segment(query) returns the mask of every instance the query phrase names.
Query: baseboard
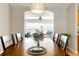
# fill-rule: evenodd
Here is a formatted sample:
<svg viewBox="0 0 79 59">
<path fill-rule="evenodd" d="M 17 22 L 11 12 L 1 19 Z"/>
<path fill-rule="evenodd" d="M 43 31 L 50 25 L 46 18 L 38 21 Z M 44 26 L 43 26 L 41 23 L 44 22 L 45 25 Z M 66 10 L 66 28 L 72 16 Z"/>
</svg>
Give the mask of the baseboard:
<svg viewBox="0 0 79 59">
<path fill-rule="evenodd" d="M 67 49 L 74 53 L 78 53 L 78 51 L 67 47 Z"/>
<path fill-rule="evenodd" d="M 79 56 L 78 51 L 75 51 L 72 49 L 67 48 L 67 52 L 66 50 L 67 55 L 72 56 Z"/>
</svg>

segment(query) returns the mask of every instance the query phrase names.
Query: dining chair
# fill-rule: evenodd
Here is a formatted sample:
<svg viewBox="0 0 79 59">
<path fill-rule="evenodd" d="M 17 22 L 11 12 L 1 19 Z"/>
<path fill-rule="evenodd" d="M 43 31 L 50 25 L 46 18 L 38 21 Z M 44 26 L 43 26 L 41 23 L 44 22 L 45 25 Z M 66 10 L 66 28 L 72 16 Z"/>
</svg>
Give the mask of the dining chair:
<svg viewBox="0 0 79 59">
<path fill-rule="evenodd" d="M 18 42 L 16 38 L 15 34 L 12 34 L 12 36 L 13 44 L 17 44 Z"/>
<path fill-rule="evenodd" d="M 4 51 L 2 43 L 1 36 L 0 38 L 0 56 Z"/>
<path fill-rule="evenodd" d="M 54 43 L 59 44 L 59 34 L 58 33 L 54 33 L 53 39 Z"/>
<path fill-rule="evenodd" d="M 15 34 L 17 42 L 19 42 L 23 40 L 22 34 L 21 33 L 17 33 Z"/>
<path fill-rule="evenodd" d="M 62 35 L 60 36 L 59 45 L 62 49 L 62 51 L 63 49 L 66 54 L 66 51 L 68 43 L 69 37 L 64 35 Z"/>
<path fill-rule="evenodd" d="M 13 45 L 13 43 L 11 35 L 4 35 L 0 37 L 2 38 L 1 39 L 4 51 L 9 47 L 12 45 Z"/>
</svg>

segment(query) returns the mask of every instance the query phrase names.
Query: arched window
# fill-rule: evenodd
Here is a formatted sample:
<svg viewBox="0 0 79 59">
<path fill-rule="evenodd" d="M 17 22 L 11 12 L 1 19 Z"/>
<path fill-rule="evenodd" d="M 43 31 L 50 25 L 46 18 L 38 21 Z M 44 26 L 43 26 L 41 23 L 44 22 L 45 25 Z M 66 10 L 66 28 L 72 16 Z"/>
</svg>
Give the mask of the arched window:
<svg viewBox="0 0 79 59">
<path fill-rule="evenodd" d="M 45 33 L 43 34 L 47 34 L 48 31 L 53 32 L 54 32 L 54 13 L 49 11 L 46 11 L 42 14 L 34 14 L 30 12 L 32 11 L 28 11 L 24 13 L 24 20 L 25 18 L 24 25 L 24 33 L 30 32 L 31 33 L 35 32 L 36 29 L 39 29 L 41 32 L 41 30 Z M 42 26 L 42 30 L 41 28 Z M 40 19 L 40 17 L 41 17 L 41 18 Z"/>
</svg>

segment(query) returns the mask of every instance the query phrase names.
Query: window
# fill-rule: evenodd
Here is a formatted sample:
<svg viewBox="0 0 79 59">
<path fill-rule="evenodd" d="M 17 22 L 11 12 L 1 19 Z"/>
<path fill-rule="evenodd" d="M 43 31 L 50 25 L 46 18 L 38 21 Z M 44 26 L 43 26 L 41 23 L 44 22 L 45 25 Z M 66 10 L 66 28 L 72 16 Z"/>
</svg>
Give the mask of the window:
<svg viewBox="0 0 79 59">
<path fill-rule="evenodd" d="M 30 32 L 31 34 L 36 31 L 36 29 L 40 30 L 41 32 L 41 28 L 42 26 L 42 30 L 44 33 L 45 35 L 49 30 L 49 32 L 53 32 L 54 30 L 54 13 L 49 11 L 44 11 L 46 12 L 41 15 L 39 14 L 33 14 L 29 11 L 27 12 L 25 12 L 24 15 L 24 20 L 25 18 L 24 25 L 24 33 Z M 39 20 L 39 16 L 43 17 L 42 18 L 42 20 Z"/>
<path fill-rule="evenodd" d="M 25 29 L 25 33 L 30 32 L 30 33 L 34 33 L 36 30 L 37 28 L 40 32 L 41 30 L 41 26 L 42 28 L 42 30 L 44 34 L 48 33 L 46 32 L 49 31 L 53 32 L 53 26 L 51 22 L 51 24 L 43 23 L 26 23 L 25 27 L 24 31 Z"/>
</svg>

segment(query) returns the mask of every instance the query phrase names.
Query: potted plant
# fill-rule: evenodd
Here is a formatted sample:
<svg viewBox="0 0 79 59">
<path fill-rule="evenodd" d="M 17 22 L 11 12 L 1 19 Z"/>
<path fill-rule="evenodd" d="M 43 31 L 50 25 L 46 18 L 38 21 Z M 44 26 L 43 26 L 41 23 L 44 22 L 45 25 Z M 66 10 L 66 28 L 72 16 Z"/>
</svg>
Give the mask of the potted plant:
<svg viewBox="0 0 79 59">
<path fill-rule="evenodd" d="M 70 37 L 72 36 L 68 33 L 61 33 L 61 35 L 64 35 Z"/>
</svg>

